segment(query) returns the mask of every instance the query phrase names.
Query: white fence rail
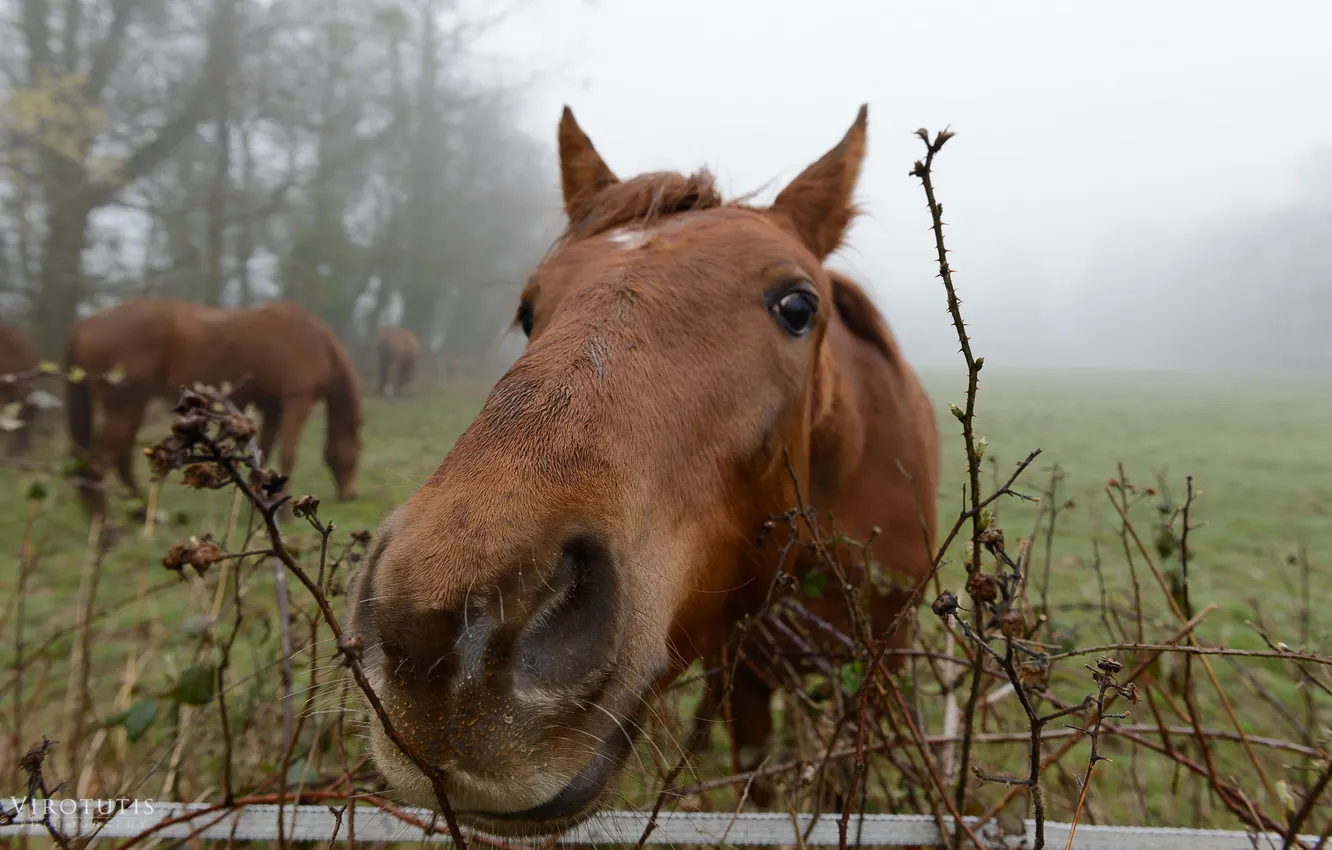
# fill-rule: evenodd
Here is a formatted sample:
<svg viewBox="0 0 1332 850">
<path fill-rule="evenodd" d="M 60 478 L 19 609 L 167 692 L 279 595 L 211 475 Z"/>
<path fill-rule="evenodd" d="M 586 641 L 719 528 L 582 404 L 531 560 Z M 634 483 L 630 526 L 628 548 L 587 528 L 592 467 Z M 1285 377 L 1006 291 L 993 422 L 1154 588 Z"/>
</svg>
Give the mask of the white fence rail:
<svg viewBox="0 0 1332 850">
<path fill-rule="evenodd" d="M 50 827 L 71 838 L 96 834 L 96 840 L 130 838 L 151 830 L 156 839 L 277 840 L 279 808 L 275 805 L 254 805 L 220 811 L 211 805 L 138 800 L 107 819 L 104 814 L 115 809 L 112 801 L 56 799 L 18 808 L 22 797 L 0 800 L 0 837 L 49 835 L 45 816 L 49 816 Z M 701 813 L 669 812 L 660 814 L 647 844 L 751 847 L 800 845 L 811 847 L 837 846 L 840 842 L 838 816 L 824 815 L 811 825 L 811 815 Z M 285 806 L 282 811 L 283 834 L 290 840 L 346 843 L 353 828 L 356 842 L 453 843 L 445 832 L 429 832 L 375 806 L 355 806 L 354 822 L 346 811 L 340 816 L 322 805 Z M 1079 825 L 1073 846 L 1082 850 L 1248 850 L 1283 847 L 1282 835 L 1231 831 Z M 930 816 L 870 815 L 849 818 L 848 846 L 930 846 L 942 843 L 938 828 Z M 562 836 L 561 844 L 636 844 L 648 822 L 647 812 L 602 812 Z M 1035 824 L 1026 822 L 1026 836 L 981 835 L 997 848 L 1030 848 Z M 1046 823 L 1047 845 L 1064 847 L 1069 824 Z M 424 810 L 408 809 L 405 814 L 444 829 L 443 823 Z M 1304 847 L 1314 847 L 1317 836 L 1300 836 Z M 504 844 L 523 844 L 503 838 Z"/>
</svg>

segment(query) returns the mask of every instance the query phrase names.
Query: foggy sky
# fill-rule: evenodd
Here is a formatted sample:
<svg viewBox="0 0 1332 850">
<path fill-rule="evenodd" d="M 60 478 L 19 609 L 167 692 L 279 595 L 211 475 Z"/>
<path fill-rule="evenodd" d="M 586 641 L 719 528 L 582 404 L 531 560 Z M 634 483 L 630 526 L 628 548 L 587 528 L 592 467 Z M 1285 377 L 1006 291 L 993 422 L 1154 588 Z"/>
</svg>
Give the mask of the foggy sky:
<svg viewBox="0 0 1332 850">
<path fill-rule="evenodd" d="M 958 134 L 937 162 L 936 178 L 959 288 L 978 352 L 1031 359 L 1022 335 L 1057 336 L 1076 349 L 1080 331 L 1069 313 L 1090 286 L 1106 286 L 1105 256 L 1132 255 L 1137 239 L 1149 250 L 1169 253 L 1175 240 L 1241 214 L 1258 215 L 1295 203 L 1306 176 L 1332 164 L 1332 5 L 1324 0 L 1264 3 L 1210 2 L 1035 3 L 740 0 L 534 0 L 484 39 L 476 67 L 518 84 L 536 80 L 525 102 L 525 127 L 549 147 L 552 172 L 559 110 L 567 102 L 611 167 L 624 177 L 643 170 L 712 168 L 728 194 L 767 187 L 766 199 L 841 137 L 862 102 L 869 103 L 869 150 L 858 197 L 866 211 L 833 263 L 867 284 L 911 355 L 922 362 L 956 362 L 956 346 L 935 272 L 923 192 L 907 171 L 923 150 L 914 130 L 950 127 Z"/>
</svg>

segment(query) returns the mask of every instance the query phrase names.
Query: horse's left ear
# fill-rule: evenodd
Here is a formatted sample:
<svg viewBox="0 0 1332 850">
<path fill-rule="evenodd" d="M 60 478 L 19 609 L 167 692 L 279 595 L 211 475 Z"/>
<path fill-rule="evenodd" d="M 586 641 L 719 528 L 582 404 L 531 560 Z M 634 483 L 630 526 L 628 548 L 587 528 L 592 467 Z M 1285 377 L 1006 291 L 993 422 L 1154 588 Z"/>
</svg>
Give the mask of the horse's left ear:
<svg viewBox="0 0 1332 850">
<path fill-rule="evenodd" d="M 857 212 L 852 200 L 866 151 L 867 105 L 862 105 L 854 123 L 840 142 L 788 184 L 777 197 L 771 209 L 787 218 L 805 245 L 822 261 L 837 249 L 851 220 Z"/>
</svg>

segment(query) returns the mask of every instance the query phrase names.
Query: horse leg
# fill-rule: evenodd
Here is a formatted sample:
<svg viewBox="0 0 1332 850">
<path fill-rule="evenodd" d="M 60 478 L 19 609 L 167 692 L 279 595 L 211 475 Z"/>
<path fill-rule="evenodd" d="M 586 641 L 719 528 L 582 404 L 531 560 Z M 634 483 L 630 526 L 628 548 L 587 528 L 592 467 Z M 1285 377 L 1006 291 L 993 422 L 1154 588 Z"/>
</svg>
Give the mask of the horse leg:
<svg viewBox="0 0 1332 850">
<path fill-rule="evenodd" d="M 735 668 L 730 699 L 730 726 L 739 768 L 743 772 L 757 769 L 767 755 L 773 726 L 771 700 L 774 690 L 749 665 L 741 663 Z M 771 783 L 764 777 L 756 777 L 750 786 L 749 798 L 760 808 L 770 808 L 774 794 Z"/>
<path fill-rule="evenodd" d="M 19 428 L 14 432 L 11 444 L 11 450 L 14 457 L 19 458 L 26 457 L 30 450 L 31 438 L 34 422 L 38 409 L 35 404 L 25 401 L 20 411 L 18 418 L 21 424 Z"/>
<path fill-rule="evenodd" d="M 134 439 L 142 425 L 146 404 L 138 407 L 128 406 L 123 410 L 122 430 L 112 435 L 118 441 L 113 445 L 108 445 L 108 451 L 114 452 L 116 471 L 121 482 L 129 491 L 132 498 L 146 502 L 145 495 L 135 479 L 133 468 L 134 448 Z"/>
<path fill-rule="evenodd" d="M 706 749 L 710 741 L 712 728 L 720 719 L 718 708 L 718 700 L 724 688 L 721 671 L 708 674 L 704 677 L 703 692 L 695 714 L 694 723 L 686 744 L 686 751 L 691 757 Z"/>
<path fill-rule="evenodd" d="M 313 396 L 302 395 L 286 398 L 281 403 L 281 412 L 278 418 L 278 436 L 281 442 L 280 472 L 290 477 L 295 465 L 299 438 L 314 402 Z"/>
<path fill-rule="evenodd" d="M 740 771 L 754 770 L 766 755 L 773 726 L 770 704 L 773 689 L 747 665 L 741 664 L 735 667 L 730 693 L 725 703 L 731 715 L 727 719 L 721 712 L 721 699 L 725 691 L 725 671 L 721 670 L 708 674 L 704 681 L 704 692 L 695 715 L 693 727 L 686 743 L 686 752 L 692 757 L 706 749 L 713 725 L 729 719 L 728 729 L 735 745 Z M 749 798 L 763 808 L 770 804 L 772 796 L 770 783 L 759 777 L 751 785 Z"/>
<path fill-rule="evenodd" d="M 134 497 L 142 500 L 143 496 L 133 479 L 131 467 L 131 456 L 134 440 L 141 425 L 147 399 L 134 395 L 116 393 L 105 396 L 103 400 L 104 415 L 102 428 L 93 441 L 91 462 L 98 480 L 102 485 L 102 506 L 105 510 L 105 493 L 104 474 L 110 467 L 115 466 L 123 483 L 129 487 Z"/>
<path fill-rule="evenodd" d="M 380 386 L 379 391 L 381 396 L 386 397 L 391 397 L 392 393 L 391 384 L 391 375 L 394 358 L 390 356 L 382 356 L 380 363 Z"/>
<path fill-rule="evenodd" d="M 400 371 L 399 381 L 400 387 L 404 388 L 412 381 L 415 371 L 416 360 L 410 358 L 405 358 Z"/>
<path fill-rule="evenodd" d="M 260 414 L 261 424 L 259 432 L 258 447 L 261 453 L 262 463 L 266 465 L 270 464 L 273 449 L 278 433 L 278 425 L 282 411 L 280 401 L 276 400 L 267 400 L 256 404 Z"/>
</svg>

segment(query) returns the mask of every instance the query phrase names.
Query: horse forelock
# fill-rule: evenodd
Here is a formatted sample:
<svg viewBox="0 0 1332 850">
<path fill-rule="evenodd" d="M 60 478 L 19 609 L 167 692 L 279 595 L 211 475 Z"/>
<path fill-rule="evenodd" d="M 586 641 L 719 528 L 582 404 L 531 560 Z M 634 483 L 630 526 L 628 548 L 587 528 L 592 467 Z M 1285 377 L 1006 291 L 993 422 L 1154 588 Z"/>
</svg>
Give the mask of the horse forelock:
<svg viewBox="0 0 1332 850">
<path fill-rule="evenodd" d="M 593 197 L 569 224 L 557 245 L 606 233 L 611 230 L 633 224 L 648 225 L 653 221 L 671 215 L 693 211 L 719 208 L 725 203 L 716 185 L 714 176 L 705 168 L 690 175 L 671 172 L 646 173 L 605 187 Z"/>
</svg>

